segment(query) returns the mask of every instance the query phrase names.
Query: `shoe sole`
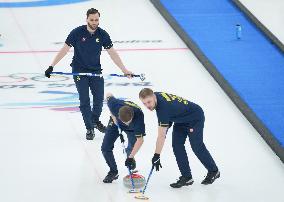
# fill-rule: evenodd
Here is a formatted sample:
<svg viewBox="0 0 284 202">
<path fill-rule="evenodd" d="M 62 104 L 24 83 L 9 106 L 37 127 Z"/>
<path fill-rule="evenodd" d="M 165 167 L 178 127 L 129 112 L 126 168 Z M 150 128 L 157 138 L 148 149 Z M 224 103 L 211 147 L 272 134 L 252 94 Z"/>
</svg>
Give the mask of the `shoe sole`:
<svg viewBox="0 0 284 202">
<path fill-rule="evenodd" d="M 173 188 L 180 188 L 184 186 L 188 186 L 193 184 L 195 182 L 192 180 L 190 181 L 185 184 L 181 186 L 175 186 L 169 185 Z"/>
</svg>

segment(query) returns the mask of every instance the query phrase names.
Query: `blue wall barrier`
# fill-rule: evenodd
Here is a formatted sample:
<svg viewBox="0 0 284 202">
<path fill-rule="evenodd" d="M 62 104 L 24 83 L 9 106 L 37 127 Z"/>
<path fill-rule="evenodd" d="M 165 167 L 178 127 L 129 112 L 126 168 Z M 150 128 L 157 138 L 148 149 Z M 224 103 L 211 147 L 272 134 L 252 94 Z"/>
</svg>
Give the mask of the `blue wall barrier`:
<svg viewBox="0 0 284 202">
<path fill-rule="evenodd" d="M 180 0 L 159 0 L 161 1 L 152 0 L 152 2 L 171 25 L 188 44 L 194 44 L 200 52 L 201 58 L 203 53 L 208 61 L 215 69 L 212 73 L 217 72 L 230 87 L 231 91 L 234 91 L 234 95 L 239 96 L 243 104 L 242 106 L 247 106 L 248 109 L 240 110 L 246 115 L 245 111 L 251 110 L 263 126 L 264 130 L 268 130 L 273 137 L 267 137 L 266 141 L 272 138 L 280 145 L 280 152 L 284 152 L 284 126 L 283 122 L 284 118 L 284 60 L 283 53 L 250 21 L 246 17 L 230 0 L 200 0 L 196 1 Z M 242 37 L 239 41 L 236 37 L 236 24 L 240 24 L 242 28 Z M 262 129 L 257 130 L 262 134 Z"/>
</svg>

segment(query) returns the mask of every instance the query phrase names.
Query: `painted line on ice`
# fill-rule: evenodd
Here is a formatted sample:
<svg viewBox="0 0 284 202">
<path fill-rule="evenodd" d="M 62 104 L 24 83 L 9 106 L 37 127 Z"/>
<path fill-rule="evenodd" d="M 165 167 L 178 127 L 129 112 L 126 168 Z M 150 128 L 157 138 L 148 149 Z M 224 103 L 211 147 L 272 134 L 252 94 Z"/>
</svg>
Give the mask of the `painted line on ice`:
<svg viewBox="0 0 284 202">
<path fill-rule="evenodd" d="M 139 51 L 177 51 L 190 50 L 187 48 L 138 48 L 130 49 L 132 48 L 120 49 L 118 47 L 117 51 L 121 52 L 126 51 L 124 52 Z M 28 51 L 22 50 L 24 51 L 0 51 L 0 54 L 39 54 L 52 53 L 56 53 L 60 51 L 58 50 L 26 50 Z M 74 51 L 69 51 L 72 52 Z"/>
</svg>

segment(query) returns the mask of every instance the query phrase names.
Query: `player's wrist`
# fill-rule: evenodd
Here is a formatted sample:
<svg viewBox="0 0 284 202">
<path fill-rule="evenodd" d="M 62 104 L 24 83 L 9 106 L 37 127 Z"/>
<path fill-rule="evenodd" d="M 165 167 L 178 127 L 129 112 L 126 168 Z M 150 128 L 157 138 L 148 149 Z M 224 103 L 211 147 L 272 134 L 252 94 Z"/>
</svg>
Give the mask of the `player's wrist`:
<svg viewBox="0 0 284 202">
<path fill-rule="evenodd" d="M 159 158 L 160 156 L 160 154 L 159 153 L 155 153 L 154 156 L 155 157 Z"/>
<path fill-rule="evenodd" d="M 125 67 L 122 67 L 121 70 L 124 74 L 129 74 L 130 71 Z"/>
<path fill-rule="evenodd" d="M 106 98 L 107 102 L 112 96 L 113 98 L 113 94 L 109 93 L 106 94 Z"/>
<path fill-rule="evenodd" d="M 120 71 L 124 71 L 123 72 L 127 71 L 127 68 L 124 66 L 122 66 L 118 67 L 122 70 Z"/>
</svg>

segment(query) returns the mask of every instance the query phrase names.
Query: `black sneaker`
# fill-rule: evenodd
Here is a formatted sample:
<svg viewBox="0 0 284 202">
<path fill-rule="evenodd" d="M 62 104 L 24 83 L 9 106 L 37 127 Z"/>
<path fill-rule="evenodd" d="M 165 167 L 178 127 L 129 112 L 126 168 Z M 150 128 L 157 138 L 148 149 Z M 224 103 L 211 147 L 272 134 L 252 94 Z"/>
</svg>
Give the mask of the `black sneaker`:
<svg viewBox="0 0 284 202">
<path fill-rule="evenodd" d="M 193 180 L 191 176 L 187 177 L 186 176 L 182 176 L 178 178 L 180 179 L 175 183 L 170 184 L 171 187 L 174 188 L 179 188 L 183 186 L 185 186 L 192 185 L 194 181 Z"/>
<path fill-rule="evenodd" d="M 206 185 L 211 184 L 218 178 L 220 177 L 220 173 L 218 169 L 217 171 L 212 172 L 208 172 L 206 177 L 205 178 L 201 183 L 202 184 Z"/>
<path fill-rule="evenodd" d="M 93 140 L 95 136 L 94 130 L 92 129 L 88 129 L 86 133 L 86 139 L 89 140 Z"/>
<path fill-rule="evenodd" d="M 118 179 L 118 175 L 119 177 L 117 170 L 116 172 L 114 171 L 109 171 L 107 175 L 104 179 L 103 182 L 106 183 L 112 183 L 112 181 Z"/>
<path fill-rule="evenodd" d="M 95 122 L 95 123 L 94 127 L 100 131 L 100 132 L 105 133 L 106 127 L 99 121 Z"/>
</svg>

